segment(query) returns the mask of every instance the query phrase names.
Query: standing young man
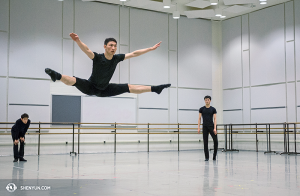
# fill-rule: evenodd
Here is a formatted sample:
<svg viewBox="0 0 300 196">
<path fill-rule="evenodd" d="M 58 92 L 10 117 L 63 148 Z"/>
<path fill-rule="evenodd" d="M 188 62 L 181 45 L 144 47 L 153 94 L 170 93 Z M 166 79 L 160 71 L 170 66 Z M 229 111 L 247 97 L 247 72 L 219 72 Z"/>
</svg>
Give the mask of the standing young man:
<svg viewBox="0 0 300 196">
<path fill-rule="evenodd" d="M 65 84 L 70 86 L 74 86 L 83 93 L 89 95 L 95 95 L 99 97 L 104 97 L 115 96 L 126 92 L 138 94 L 148 92 L 154 92 L 160 94 L 163 89 L 171 86 L 171 84 L 167 84 L 155 86 L 129 85 L 131 84 L 117 84 L 109 83 L 119 62 L 130 58 L 139 56 L 148 52 L 154 50 L 160 46 L 160 42 L 152 47 L 135 51 L 131 53 L 125 54 L 115 54 L 117 49 L 117 41 L 113 38 L 107 38 L 104 43 L 105 53 L 101 54 L 96 53 L 91 51 L 79 38 L 77 34 L 71 32 L 70 36 L 77 44 L 80 48 L 93 62 L 93 67 L 91 76 L 88 80 L 75 77 L 71 77 L 66 75 L 62 75 L 56 71 L 46 68 L 45 71 L 51 78 L 54 83 L 57 80 L 61 80 Z"/>
<path fill-rule="evenodd" d="M 31 122 L 28 118 L 29 118 L 28 114 L 25 113 L 21 115 L 21 118 L 16 121 L 11 130 L 11 133 L 14 145 L 13 149 L 14 153 L 14 161 L 12 162 L 17 162 L 19 158 L 19 161 L 26 161 L 24 162 L 28 161 L 24 159 L 24 149 L 25 135 L 30 125 L 30 121 Z M 18 150 L 18 144 L 20 140 L 20 150 Z"/>
<path fill-rule="evenodd" d="M 208 134 L 210 134 L 213 139 L 214 143 L 214 149 L 213 160 L 216 160 L 216 158 L 218 146 L 217 132 L 216 128 L 217 120 L 216 116 L 217 112 L 215 108 L 210 105 L 211 101 L 211 97 L 209 96 L 205 96 L 204 98 L 205 102 L 205 106 L 201 107 L 199 110 L 198 128 L 198 132 L 199 134 L 201 130 L 200 126 L 201 122 L 201 116 L 203 119 L 203 135 L 204 147 L 205 157 L 205 161 L 208 161 L 209 159 L 208 140 Z"/>
</svg>

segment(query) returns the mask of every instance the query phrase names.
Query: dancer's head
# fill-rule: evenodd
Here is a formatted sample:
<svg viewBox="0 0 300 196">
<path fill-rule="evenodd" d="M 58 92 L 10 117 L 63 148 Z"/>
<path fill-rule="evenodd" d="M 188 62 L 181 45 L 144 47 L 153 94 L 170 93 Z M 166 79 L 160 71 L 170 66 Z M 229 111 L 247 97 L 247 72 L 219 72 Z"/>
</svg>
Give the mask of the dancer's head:
<svg viewBox="0 0 300 196">
<path fill-rule="evenodd" d="M 116 53 L 117 47 L 117 43 L 116 39 L 112 38 L 106 38 L 104 42 L 104 48 L 106 53 L 110 55 L 114 55 Z"/>
<path fill-rule="evenodd" d="M 204 100 L 206 105 L 210 105 L 211 100 L 211 96 L 208 95 L 204 97 Z"/>
<path fill-rule="evenodd" d="M 24 124 L 27 124 L 29 116 L 27 113 L 25 113 L 21 115 L 21 119 Z"/>
</svg>

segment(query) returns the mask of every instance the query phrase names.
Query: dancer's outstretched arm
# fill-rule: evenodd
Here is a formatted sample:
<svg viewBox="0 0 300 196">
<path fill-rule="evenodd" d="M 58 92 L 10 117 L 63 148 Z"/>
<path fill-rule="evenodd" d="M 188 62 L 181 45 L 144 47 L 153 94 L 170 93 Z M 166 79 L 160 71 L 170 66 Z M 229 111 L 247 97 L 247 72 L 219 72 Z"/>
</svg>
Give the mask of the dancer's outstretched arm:
<svg viewBox="0 0 300 196">
<path fill-rule="evenodd" d="M 74 33 L 70 33 L 70 37 L 75 41 L 83 52 L 91 59 L 95 58 L 94 57 L 94 53 L 79 39 L 78 35 Z"/>
<path fill-rule="evenodd" d="M 146 53 L 150 51 L 152 51 L 159 47 L 161 42 L 160 42 L 156 44 L 152 47 L 144 49 L 137 50 L 133 52 L 125 54 L 125 58 L 124 60 L 134 57 L 136 57 Z"/>
</svg>

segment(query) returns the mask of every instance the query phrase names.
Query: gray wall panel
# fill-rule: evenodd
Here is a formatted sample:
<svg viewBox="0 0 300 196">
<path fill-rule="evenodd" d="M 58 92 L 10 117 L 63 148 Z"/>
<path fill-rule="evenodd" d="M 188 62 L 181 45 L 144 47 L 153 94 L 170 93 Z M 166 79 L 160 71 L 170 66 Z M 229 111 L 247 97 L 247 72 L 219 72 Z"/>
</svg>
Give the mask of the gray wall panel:
<svg viewBox="0 0 300 196">
<path fill-rule="evenodd" d="M 50 103 L 50 82 L 46 80 L 38 80 L 20 79 L 16 79 L 10 78 L 9 81 L 9 90 L 8 103 L 11 104 L 32 104 L 49 105 Z"/>
<path fill-rule="evenodd" d="M 286 122 L 286 109 L 284 108 L 280 109 L 272 109 L 256 110 L 252 110 L 251 113 L 251 123 L 281 123 Z"/>
<path fill-rule="evenodd" d="M 61 72 L 62 62 L 62 3 L 57 1 L 41 0 L 31 0 L 29 1 L 13 0 L 10 3 L 10 39 L 9 72 L 10 76 L 38 78 L 50 78 L 44 71 L 44 68 L 49 67 Z"/>
<path fill-rule="evenodd" d="M 0 122 L 6 122 L 7 120 L 6 121 L 7 114 L 6 110 L 7 102 L 7 79 L 5 78 L 0 78 L 0 93 L 1 91 L 0 96 Z"/>
<path fill-rule="evenodd" d="M 1 0 L 0 13 L 0 30 L 4 31 L 8 31 L 9 27 L 9 0 Z"/>
<path fill-rule="evenodd" d="M 290 42 L 287 42 L 286 45 L 286 79 L 288 82 L 291 81 L 295 81 L 295 75 L 296 77 L 295 70 L 295 60 L 294 41 Z"/>
<path fill-rule="evenodd" d="M 242 109 L 243 107 L 243 103 L 242 105 L 243 99 L 243 89 L 235 89 L 233 90 L 223 90 L 223 109 L 225 110 L 238 109 Z"/>
<path fill-rule="evenodd" d="M 169 31 L 168 29 L 169 33 L 169 50 L 176 50 L 177 52 L 177 35 L 178 37 L 177 32 L 178 20 L 174 20 L 172 15 L 170 13 L 169 15 Z"/>
<path fill-rule="evenodd" d="M 296 91 L 295 87 L 295 83 L 287 83 L 287 122 L 296 122 L 296 107 L 297 109 L 296 101 L 296 97 L 295 93 Z"/>
<path fill-rule="evenodd" d="M 245 15 L 243 15 L 242 18 L 242 49 L 245 50 L 249 49 L 249 15 L 247 14 Z"/>
<path fill-rule="evenodd" d="M 277 84 L 279 85 L 264 86 L 256 87 L 252 87 L 251 90 L 251 107 L 254 108 L 274 107 L 281 107 L 286 106 L 286 93 L 285 84 Z"/>
<path fill-rule="evenodd" d="M 300 108 L 300 95 L 299 97 L 300 93 L 300 82 L 297 82 L 297 87 L 296 85 L 297 89 L 297 92 L 296 90 L 297 94 L 297 106 L 299 106 Z"/>
<path fill-rule="evenodd" d="M 73 76 L 73 40 L 65 39 L 63 39 L 63 63 L 62 74 L 70 76 Z"/>
<path fill-rule="evenodd" d="M 126 7 L 122 6 L 120 8 L 120 44 L 129 45 L 129 17 L 130 9 Z"/>
<path fill-rule="evenodd" d="M 296 60 L 296 66 L 297 76 L 297 80 L 300 80 L 300 1 L 294 1 L 295 11 L 295 42 Z"/>
<path fill-rule="evenodd" d="M 230 19 L 223 22 L 222 27 L 222 38 L 223 46 L 222 44 L 223 58 L 223 69 L 222 67 L 223 73 L 223 89 L 229 88 L 233 88 L 242 87 L 242 67 L 241 62 L 242 64 L 241 37 L 241 17 L 235 17 L 237 18 Z"/>
<path fill-rule="evenodd" d="M 120 62 L 118 66 L 120 67 L 120 83 L 129 83 L 129 67 L 130 69 L 129 64 L 130 60 L 127 60 Z M 120 46 L 120 53 L 121 53 L 125 54 L 129 52 L 128 46 Z"/>
<path fill-rule="evenodd" d="M 7 72 L 8 58 L 7 59 L 8 55 L 8 33 L 6 32 L 0 32 L 0 76 L 7 76 Z"/>
<path fill-rule="evenodd" d="M 169 97 L 168 99 L 169 94 L 168 89 L 164 89 L 161 94 L 151 93 L 147 93 L 139 94 L 138 97 L 139 108 L 169 108 L 168 103 Z"/>
<path fill-rule="evenodd" d="M 189 19 L 185 17 L 181 17 L 178 22 L 178 83 L 179 87 L 206 88 L 211 89 L 212 87 L 212 35 L 212 26 L 210 21 L 198 19 Z"/>
<path fill-rule="evenodd" d="M 243 91 L 243 123 L 250 123 L 251 121 L 250 117 L 251 113 L 250 96 L 250 88 L 244 88 Z"/>
<path fill-rule="evenodd" d="M 73 32 L 74 24 L 74 0 L 65 0 L 67 1 L 63 1 L 63 38 L 70 38 L 69 34 Z"/>
<path fill-rule="evenodd" d="M 52 122 L 81 122 L 81 96 L 71 96 L 57 95 L 53 95 L 52 98 Z"/>
<path fill-rule="evenodd" d="M 242 65 L 243 63 L 243 85 L 244 87 L 249 86 L 250 86 L 250 64 L 249 60 L 250 56 L 249 51 L 243 51 L 243 57 L 242 55 L 243 60 Z"/>
<path fill-rule="evenodd" d="M 112 37 L 116 38 L 118 42 L 119 34 L 119 6 L 105 4 L 94 2 L 89 2 L 75 1 L 75 33 L 77 33 L 82 42 L 84 42 L 89 48 L 91 50 L 98 53 L 104 53 L 104 42 L 105 38 Z M 75 45 L 74 52 L 74 75 L 78 77 L 85 78 L 89 78 L 91 74 L 92 68 L 92 62 L 81 50 L 77 45 Z M 109 20 L 105 20 L 102 18 L 108 18 L 106 17 L 110 15 Z M 120 52 L 117 50 L 116 55 Z"/>
<path fill-rule="evenodd" d="M 170 79 L 169 82 L 170 82 L 172 86 L 177 87 L 178 73 L 177 75 L 178 70 L 177 61 L 177 52 L 175 51 L 169 51 L 169 69 L 170 71 L 169 76 L 170 74 L 169 79 Z"/>
<path fill-rule="evenodd" d="M 130 82 L 133 84 L 143 84 L 154 85 L 166 83 L 168 82 L 168 15 L 161 13 L 154 12 L 135 9 L 130 9 L 130 52 L 140 49 L 152 47 L 152 46 L 161 41 L 162 41 L 161 46 L 155 50 L 141 56 L 134 58 L 130 59 Z"/>
<path fill-rule="evenodd" d="M 249 24 L 250 22 L 250 48 L 251 50 L 250 55 L 251 77 L 251 85 L 259 85 L 263 84 L 285 82 L 285 63 L 284 40 L 284 4 L 271 7 L 258 11 L 254 13 L 250 13 Z"/>
<path fill-rule="evenodd" d="M 243 122 L 243 115 L 242 111 L 224 111 L 223 114 L 223 122 L 226 124 L 231 124 L 229 123 L 235 124 L 239 124 Z"/>
<path fill-rule="evenodd" d="M 198 109 L 201 107 L 205 105 L 204 98 L 206 95 L 210 95 L 211 97 L 212 91 L 210 90 L 203 90 L 185 89 L 178 89 L 178 109 Z M 211 105 L 213 105 L 213 101 L 214 99 L 212 96 L 212 100 Z"/>
<path fill-rule="evenodd" d="M 286 41 L 294 40 L 294 9 L 293 5 L 294 7 L 294 2 L 292 1 L 285 3 L 285 18 L 286 34 Z"/>
</svg>

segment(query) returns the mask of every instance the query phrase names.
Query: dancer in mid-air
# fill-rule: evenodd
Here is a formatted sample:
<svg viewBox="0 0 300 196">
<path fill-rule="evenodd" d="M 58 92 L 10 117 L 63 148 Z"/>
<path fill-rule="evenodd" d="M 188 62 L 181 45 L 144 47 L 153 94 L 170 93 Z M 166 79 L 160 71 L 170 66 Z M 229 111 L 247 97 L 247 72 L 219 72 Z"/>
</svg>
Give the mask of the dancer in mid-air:
<svg viewBox="0 0 300 196">
<path fill-rule="evenodd" d="M 101 54 L 96 53 L 91 51 L 79 38 L 77 34 L 71 32 L 70 36 L 78 45 L 83 52 L 91 59 L 93 60 L 93 67 L 91 76 L 88 80 L 75 77 L 71 77 L 66 75 L 62 75 L 59 73 L 49 68 L 46 68 L 45 71 L 51 78 L 52 81 L 60 80 L 65 84 L 70 86 L 74 86 L 83 93 L 89 95 L 94 95 L 100 97 L 105 97 L 114 96 L 128 92 L 138 94 L 148 92 L 154 92 L 160 94 L 164 88 L 167 88 L 171 86 L 171 84 L 166 84 L 155 86 L 132 85 L 130 84 L 119 84 L 109 83 L 119 62 L 130 58 L 139 56 L 153 50 L 157 49 L 160 45 L 161 41 L 152 47 L 135 51 L 130 53 L 124 54 L 115 54 L 117 49 L 117 41 L 113 38 L 107 38 L 104 43 L 105 52 Z"/>
</svg>

